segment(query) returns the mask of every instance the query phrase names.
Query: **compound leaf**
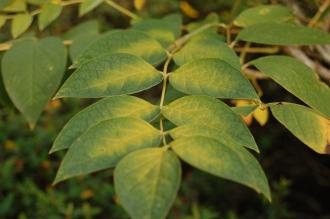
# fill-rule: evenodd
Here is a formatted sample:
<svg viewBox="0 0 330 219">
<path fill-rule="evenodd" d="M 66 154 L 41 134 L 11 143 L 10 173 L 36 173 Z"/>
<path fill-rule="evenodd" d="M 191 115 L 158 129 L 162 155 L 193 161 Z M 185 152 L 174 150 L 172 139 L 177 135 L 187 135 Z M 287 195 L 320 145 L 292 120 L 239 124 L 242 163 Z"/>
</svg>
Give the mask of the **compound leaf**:
<svg viewBox="0 0 330 219">
<path fill-rule="evenodd" d="M 63 7 L 60 5 L 52 3 L 45 3 L 42 7 L 41 13 L 39 14 L 38 19 L 38 25 L 40 30 L 42 30 L 45 28 L 52 22 L 61 14 Z"/>
<path fill-rule="evenodd" d="M 178 52 L 174 56 L 174 60 L 176 64 L 180 66 L 184 64 L 198 59 L 209 58 L 217 58 L 222 60 L 226 62 L 231 65 L 238 70 L 240 70 L 240 64 L 239 59 L 236 54 L 226 43 L 221 41 L 214 38 L 198 38 L 200 39 L 191 40 Z"/>
<path fill-rule="evenodd" d="M 121 117 L 130 117 L 139 118 L 149 122 L 153 120 L 160 112 L 159 107 L 151 104 L 141 99 L 136 97 L 123 95 L 124 96 L 116 96 L 105 98 L 91 105 L 74 116 L 70 120 L 64 127 L 58 135 L 50 152 L 51 153 L 60 150 L 64 149 L 69 148 L 72 143 L 82 134 L 91 127 L 103 121 L 114 118 Z"/>
<path fill-rule="evenodd" d="M 170 75 L 169 79 L 172 86 L 179 91 L 189 94 L 198 95 L 207 95 L 219 98 L 248 99 L 259 99 L 259 98 L 253 87 L 247 79 L 236 69 L 229 64 L 219 59 L 213 58 L 206 59 L 201 59 L 190 62 L 183 65 L 172 73 Z"/>
<path fill-rule="evenodd" d="M 217 176 L 240 183 L 247 186 L 264 195 L 269 200 L 271 200 L 271 195 L 267 179 L 258 161 L 244 148 L 239 146 L 233 145 L 228 146 L 214 139 L 210 138 L 197 136 L 197 137 L 182 138 L 171 142 L 170 146 L 178 156 L 186 162 L 197 168 Z"/>
<path fill-rule="evenodd" d="M 66 50 L 61 40 L 54 37 L 50 37 L 37 41 L 36 39 L 30 40 L 26 40 L 15 43 L 11 49 L 6 52 L 2 60 L 2 71 L 5 88 L 14 104 L 23 114 L 32 127 L 35 124 L 42 111 L 50 98 L 54 93 L 60 84 L 63 75 L 65 71 L 66 63 Z"/>
<path fill-rule="evenodd" d="M 330 154 L 329 148 L 330 146 L 330 124 L 328 120 L 322 117 L 314 112 L 310 109 L 304 106 L 296 104 L 288 103 L 283 103 L 281 104 L 271 105 L 271 109 L 272 113 L 276 119 L 288 129 L 294 135 L 304 143 L 312 149 L 318 153 L 325 154 Z"/>
<path fill-rule="evenodd" d="M 63 85 L 56 95 L 56 98 L 67 97 L 79 97 L 86 98 L 88 97 L 95 98 L 115 95 L 135 93 L 148 89 L 158 84 L 162 81 L 162 74 L 152 66 L 139 57 L 125 53 L 118 53 L 116 54 L 109 54 L 95 58 L 90 61 L 85 63 L 72 74 Z"/>
<path fill-rule="evenodd" d="M 136 151 L 126 156 L 120 161 L 115 169 L 114 178 L 115 189 L 121 203 L 126 210 L 133 219 L 138 219 L 142 218 L 147 219 L 164 219 L 166 216 L 177 194 L 181 179 L 181 170 L 180 163 L 177 157 L 173 152 L 159 148 L 149 148 Z"/>
<path fill-rule="evenodd" d="M 254 65 L 261 71 L 272 78 L 276 82 L 310 106 L 318 111 L 323 114 L 326 118 L 330 118 L 330 104 L 328 104 L 330 100 L 330 90 L 328 86 L 318 80 L 315 73 L 308 67 L 299 61 L 293 58 L 285 56 L 267 56 L 255 60 L 251 63 Z"/>
<path fill-rule="evenodd" d="M 223 138 L 227 140 L 229 144 L 245 146 L 258 152 L 258 148 L 252 135 L 247 127 L 242 120 L 239 115 L 232 111 L 231 108 L 221 101 L 211 97 L 205 96 L 187 96 L 176 100 L 168 105 L 163 107 L 162 112 L 165 118 L 166 118 L 176 125 L 179 126 L 190 124 L 197 125 L 203 125 L 218 130 L 219 135 L 223 136 Z"/>
<path fill-rule="evenodd" d="M 260 5 L 262 6 L 258 6 L 251 8 L 247 9 L 240 13 L 238 17 L 234 20 L 234 24 L 241 27 L 251 26 L 252 25 L 262 23 L 272 23 L 270 22 L 280 23 L 287 22 L 294 19 L 294 17 L 289 8 L 279 5 Z"/>
<path fill-rule="evenodd" d="M 320 30 L 288 23 L 262 23 L 249 26 L 243 29 L 238 35 L 237 40 L 241 40 L 256 43 L 274 45 L 305 45 L 326 44 L 330 44 L 330 35 L 325 32 Z"/>
<path fill-rule="evenodd" d="M 152 38 L 144 32 L 135 30 L 116 30 L 108 33 L 96 41 L 91 44 L 85 51 L 77 60 L 74 64 L 75 68 L 79 66 L 83 63 L 89 60 L 106 54 L 113 53 L 127 53 L 141 57 L 148 62 L 153 65 L 157 65 L 163 61 L 166 57 L 166 53 L 164 49 L 159 43 L 159 42 Z"/>
<path fill-rule="evenodd" d="M 90 173 L 115 166 L 119 160 L 129 153 L 138 149 L 158 146 L 160 142 L 160 132 L 146 122 L 140 119 L 128 117 L 124 117 L 120 118 L 115 118 L 101 122 L 90 128 L 71 145 L 60 166 L 54 183 L 57 183 L 71 177 Z"/>
</svg>

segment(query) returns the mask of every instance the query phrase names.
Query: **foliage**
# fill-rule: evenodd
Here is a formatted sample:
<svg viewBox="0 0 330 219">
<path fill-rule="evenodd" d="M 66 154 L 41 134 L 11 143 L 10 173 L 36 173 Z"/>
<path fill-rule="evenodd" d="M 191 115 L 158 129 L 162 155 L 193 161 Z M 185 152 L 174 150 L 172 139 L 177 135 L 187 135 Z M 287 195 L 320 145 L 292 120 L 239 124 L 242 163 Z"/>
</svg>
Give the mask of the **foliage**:
<svg viewBox="0 0 330 219">
<path fill-rule="evenodd" d="M 272 200 L 269 185 L 262 168 L 249 149 L 258 153 L 259 149 L 252 135 L 241 117 L 253 113 L 261 124 L 265 123 L 264 118 L 260 118 L 260 112 L 270 109 L 274 117 L 299 139 L 313 150 L 321 154 L 329 153 L 329 127 L 330 109 L 327 103 L 330 99 L 330 88 L 319 80 L 312 69 L 291 57 L 281 55 L 263 56 L 249 61 L 245 59 L 246 51 L 252 43 L 275 46 L 296 46 L 330 44 L 330 35 L 324 31 L 295 23 L 291 11 L 280 5 L 265 5 L 247 9 L 229 24 L 221 23 L 217 14 L 211 14 L 202 21 L 189 23 L 182 34 L 182 17 L 176 13 L 159 18 L 142 18 L 111 0 L 101 1 L 63 1 L 29 2 L 13 0 L 1 3 L 2 17 L 1 24 L 12 18 L 11 32 L 14 39 L 20 36 L 31 26 L 34 16 L 38 16 L 38 29 L 43 30 L 58 17 L 65 6 L 79 4 L 79 16 L 84 15 L 104 3 L 132 18 L 131 25 L 128 29 L 114 29 L 100 34 L 96 22 L 85 23 L 68 32 L 63 38 L 49 36 L 41 39 L 27 35 L 2 46 L 9 46 L 2 59 L 1 69 L 4 87 L 14 105 L 25 117 L 32 129 L 50 98 L 102 98 L 73 117 L 62 130 L 56 139 L 51 152 L 67 149 L 55 179 L 54 184 L 72 177 L 83 175 L 114 167 L 114 186 L 120 202 L 131 218 L 140 218 L 160 219 L 165 218 L 174 202 L 181 182 L 181 160 L 200 170 L 244 185 L 263 195 L 268 201 Z M 254 78 L 248 77 L 246 69 L 257 68 L 262 75 L 273 80 L 306 104 L 306 106 L 293 103 L 279 102 L 263 102 Z M 142 92 L 158 93 L 161 89 L 158 100 L 152 102 L 130 95 Z M 182 1 L 180 7 L 192 18 L 200 15 L 188 2 Z M 74 70 L 61 86 L 67 64 L 67 53 L 64 45 L 68 45 L 72 65 L 67 70 Z M 248 101 L 249 105 L 232 107 L 227 100 Z M 234 48 L 241 43 L 246 43 L 239 57 Z M 175 92 L 170 101 L 166 99 L 170 88 Z M 135 7 L 140 9 L 144 3 L 138 2 Z M 31 7 L 37 7 L 32 12 L 26 11 Z M 236 27 L 238 32 L 231 32 Z"/>
</svg>

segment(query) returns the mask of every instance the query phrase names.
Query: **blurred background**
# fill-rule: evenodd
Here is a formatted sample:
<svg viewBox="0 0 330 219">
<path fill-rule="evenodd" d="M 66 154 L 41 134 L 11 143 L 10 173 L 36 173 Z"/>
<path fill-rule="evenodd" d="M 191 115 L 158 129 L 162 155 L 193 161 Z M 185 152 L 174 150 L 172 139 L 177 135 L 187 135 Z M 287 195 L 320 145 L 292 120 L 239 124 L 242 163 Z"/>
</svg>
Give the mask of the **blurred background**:
<svg viewBox="0 0 330 219">
<path fill-rule="evenodd" d="M 16 218 L 21 219 L 55 219 L 59 218 L 72 219 L 127 219 L 127 215 L 119 205 L 115 195 L 112 180 L 112 170 L 103 171 L 88 176 L 71 179 L 54 187 L 51 185 L 64 152 L 47 155 L 53 141 L 65 123 L 76 113 L 91 102 L 87 100 L 69 99 L 50 101 L 36 128 L 32 132 L 28 127 L 22 115 L 18 113 L 4 92 L 3 85 L 0 83 L 0 219 Z M 183 181 L 177 198 L 168 218 L 175 219 L 283 219 L 289 218 L 306 219 L 330 219 L 330 156 L 318 155 L 295 138 L 270 116 L 266 125 L 262 126 L 250 118 L 246 118 L 262 153 L 257 156 L 263 167 L 271 185 L 273 202 L 269 203 L 255 192 L 240 185 L 201 172 L 187 165 L 183 166 Z M 161 17 L 169 13 L 178 12 L 183 14 L 185 23 L 201 20 L 211 12 L 216 12 L 224 22 L 230 22 L 238 13 L 246 8 L 264 3 L 283 3 L 292 9 L 302 23 L 306 22 L 318 11 L 324 0 L 289 0 L 285 1 L 247 0 L 194 0 L 182 2 L 173 0 L 150 0 L 140 1 L 140 6 L 129 0 L 119 0 L 119 4 L 134 11 L 144 17 Z M 129 26 L 129 19 L 103 4 L 102 6 L 82 17 L 78 17 L 77 7 L 66 7 L 61 16 L 51 27 L 41 32 L 31 28 L 38 37 L 53 35 L 61 36 L 73 27 L 82 22 L 93 19 L 99 21 L 101 31 L 119 27 L 124 28 Z M 290 94 L 271 81 L 258 81 L 259 85 L 264 92 L 263 101 L 287 101 L 300 102 Z M 330 53 L 329 47 L 325 47 L 323 52 L 314 52 L 313 48 L 305 48 L 301 51 L 311 60 L 320 64 L 323 70 L 321 78 L 329 84 L 330 72 L 330 63 L 323 56 Z M 330 17 L 326 10 L 317 26 L 328 31 L 330 26 Z M 8 27 L 4 26 L 0 33 L 0 43 L 6 41 L 9 37 Z M 145 93 L 139 95 L 153 102 L 157 96 L 157 91 L 152 95 Z M 279 53 L 290 53 L 290 49 L 283 48 Z M 257 57 L 257 53 L 246 58 Z"/>
</svg>

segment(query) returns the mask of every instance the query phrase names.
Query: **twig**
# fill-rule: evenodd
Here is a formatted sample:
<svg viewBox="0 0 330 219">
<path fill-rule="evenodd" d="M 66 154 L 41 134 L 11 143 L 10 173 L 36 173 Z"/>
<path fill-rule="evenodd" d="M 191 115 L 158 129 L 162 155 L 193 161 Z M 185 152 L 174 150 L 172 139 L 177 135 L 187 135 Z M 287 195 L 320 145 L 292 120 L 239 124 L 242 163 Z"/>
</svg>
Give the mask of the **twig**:
<svg viewBox="0 0 330 219">
<path fill-rule="evenodd" d="M 106 0 L 105 2 L 109 5 L 123 14 L 124 14 L 134 19 L 140 19 L 140 17 L 134 13 L 119 5 L 113 1 L 111 0 Z"/>
<path fill-rule="evenodd" d="M 317 23 L 323 14 L 329 6 L 330 4 L 330 0 L 325 0 L 323 4 L 320 7 L 318 11 L 310 21 L 308 24 L 309 27 L 314 27 Z"/>
</svg>

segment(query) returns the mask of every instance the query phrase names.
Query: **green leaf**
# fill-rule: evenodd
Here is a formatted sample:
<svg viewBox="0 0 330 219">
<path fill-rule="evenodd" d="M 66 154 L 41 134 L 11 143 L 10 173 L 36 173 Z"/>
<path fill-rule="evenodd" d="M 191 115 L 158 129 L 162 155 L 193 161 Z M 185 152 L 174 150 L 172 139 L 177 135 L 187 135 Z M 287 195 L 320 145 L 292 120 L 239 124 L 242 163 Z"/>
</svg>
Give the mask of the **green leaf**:
<svg viewBox="0 0 330 219">
<path fill-rule="evenodd" d="M 0 15 L 0 29 L 6 22 L 6 18 L 5 17 Z"/>
<path fill-rule="evenodd" d="M 104 0 L 84 0 L 79 6 L 79 16 L 82 16 L 87 13 L 94 9 L 101 4 Z"/>
<path fill-rule="evenodd" d="M 0 9 L 2 9 L 8 5 L 10 4 L 11 0 L 0 0 Z"/>
<path fill-rule="evenodd" d="M 153 120 L 157 115 L 158 117 L 160 111 L 158 106 L 155 106 L 141 99 L 136 97 L 123 95 L 124 96 L 117 96 L 105 98 L 91 105 L 74 116 L 64 127 L 58 135 L 50 152 L 51 153 L 60 150 L 64 149 L 69 148 L 76 139 L 87 130 L 91 127 L 103 121 L 114 118 L 121 117 L 130 117 L 139 118 L 149 122 Z"/>
<path fill-rule="evenodd" d="M 275 81 L 287 90 L 299 98 L 307 104 L 321 113 L 327 118 L 330 119 L 330 104 L 328 104 L 330 100 L 330 90 L 328 86 L 318 80 L 315 73 L 308 67 L 299 61 L 293 58 L 285 56 L 267 56 L 255 60 L 251 63 L 254 65 L 261 71 L 272 78 Z"/>
<path fill-rule="evenodd" d="M 99 32 L 99 25 L 97 20 L 91 20 L 84 22 L 74 27 L 68 31 L 62 36 L 64 40 L 74 40 L 79 37 L 83 35 L 96 34 L 100 33 Z"/>
<path fill-rule="evenodd" d="M 121 203 L 132 219 L 164 219 L 174 201 L 177 194 L 181 179 L 181 168 L 180 163 L 177 157 L 173 152 L 159 148 L 149 148 L 136 151 L 128 155 L 121 160 L 115 169 L 114 178 L 115 189 Z"/>
<path fill-rule="evenodd" d="M 100 35 L 99 33 L 89 33 L 81 35 L 80 35 L 76 37 L 72 40 L 72 44 L 70 45 L 69 54 L 70 52 L 70 57 L 73 62 L 75 62 L 80 55 L 84 53 L 87 48 L 94 42 L 99 39 Z"/>
<path fill-rule="evenodd" d="M 159 41 L 161 45 L 165 48 L 175 41 L 175 40 L 181 33 L 181 26 L 176 26 L 164 19 L 147 19 L 143 20 L 138 20 L 134 23 L 132 24 L 132 28 L 138 30 L 142 31 L 146 33 L 153 38 Z"/>
<path fill-rule="evenodd" d="M 261 23 L 273 23 L 271 22 L 280 23 L 287 22 L 294 19 L 294 17 L 289 8 L 279 5 L 261 5 L 251 8 L 249 8 L 245 10 L 234 20 L 234 24 L 238 26 L 243 27 L 249 26 Z"/>
<path fill-rule="evenodd" d="M 237 40 L 241 40 L 256 43 L 274 45 L 305 45 L 326 44 L 330 44 L 330 35 L 325 32 L 320 30 L 297 25 L 288 23 L 261 23 L 244 28 L 238 35 Z"/>
<path fill-rule="evenodd" d="M 21 12 L 26 11 L 27 5 L 25 1 L 26 0 L 10 0 L 12 1 L 7 2 L 9 1 L 4 1 L 4 5 L 2 6 L 6 6 L 2 9 L 2 11 L 7 12 Z"/>
<path fill-rule="evenodd" d="M 219 59 L 213 58 L 206 59 L 201 59 L 190 62 L 183 65 L 172 73 L 170 74 L 169 78 L 171 85 L 176 89 L 187 94 L 200 95 L 207 95 L 220 98 L 247 99 L 259 99 L 259 98 L 253 87 L 247 79 L 236 69 L 229 64 Z"/>
<path fill-rule="evenodd" d="M 33 20 L 33 18 L 31 15 L 27 14 L 18 14 L 17 16 L 16 14 L 12 21 L 11 33 L 14 38 L 16 38 L 20 35 L 24 33 L 30 26 Z"/>
<path fill-rule="evenodd" d="M 46 27 L 52 22 L 61 14 L 63 6 L 51 3 L 45 3 L 42 7 L 41 12 L 38 17 L 38 25 L 40 30 L 42 30 Z"/>
<path fill-rule="evenodd" d="M 106 34 L 98 40 L 90 45 L 86 50 L 78 59 L 74 65 L 76 67 L 89 60 L 106 54 L 113 53 L 127 53 L 141 57 L 145 60 L 153 65 L 157 65 L 163 61 L 166 57 L 166 52 L 158 42 L 145 33 L 140 31 L 132 30 L 116 30 L 110 32 Z"/>
<path fill-rule="evenodd" d="M 201 38 L 189 41 L 181 50 L 174 55 L 174 60 L 176 64 L 180 66 L 184 64 L 198 59 L 209 58 L 217 58 L 222 60 L 226 62 L 231 65 L 238 70 L 240 70 L 240 64 L 239 59 L 234 51 L 230 48 L 229 48 L 227 44 L 219 40 L 212 38 Z"/>
<path fill-rule="evenodd" d="M 246 116 L 250 115 L 251 113 L 255 111 L 258 107 L 257 105 L 251 105 L 247 106 L 243 106 L 235 107 L 230 108 L 236 113 L 239 115 Z"/>
<path fill-rule="evenodd" d="M 179 126 L 190 124 L 195 125 L 204 125 L 214 129 L 217 129 L 219 134 L 228 140 L 232 144 L 248 147 L 258 152 L 258 148 L 252 135 L 247 127 L 240 117 L 240 116 L 231 110 L 231 108 L 221 101 L 211 97 L 203 96 L 186 96 L 175 101 L 168 105 L 163 107 L 162 112 L 165 118 L 166 118 L 176 125 Z"/>
<path fill-rule="evenodd" d="M 56 98 L 66 97 L 95 98 L 115 95 L 136 93 L 150 88 L 158 84 L 162 81 L 162 74 L 152 66 L 139 57 L 125 53 L 118 53 L 116 54 L 108 54 L 94 59 L 84 64 L 73 73 L 65 82 L 57 94 Z"/>
<path fill-rule="evenodd" d="M 265 175 L 260 165 L 254 157 L 247 150 L 242 147 L 233 145 L 227 146 L 216 140 L 205 137 L 192 137 L 190 138 L 182 138 L 171 142 L 170 146 L 178 156 L 186 162 L 197 168 L 217 176 L 240 183 L 249 187 L 262 194 L 270 201 L 271 197 L 269 186 Z"/>
<path fill-rule="evenodd" d="M 115 118 L 101 122 L 90 128 L 79 137 L 70 147 L 61 164 L 56 176 L 54 183 L 55 184 L 71 177 L 87 174 L 108 168 L 114 167 L 118 162 L 122 158 L 128 154 L 138 149 L 158 146 L 161 138 L 160 131 L 156 129 L 146 122 L 140 119 L 127 117 L 123 117 L 121 118 Z"/>
<path fill-rule="evenodd" d="M 60 84 L 63 75 L 65 71 L 66 63 L 66 50 L 61 40 L 54 37 L 50 37 L 37 41 L 36 39 L 30 40 L 26 40 L 15 43 L 11 49 L 6 52 L 2 60 L 2 71 L 5 88 L 14 104 L 23 114 L 32 127 L 34 126 L 43 109 Z"/>
<path fill-rule="evenodd" d="M 312 149 L 318 153 L 325 154 L 330 154 L 330 124 L 328 120 L 322 117 L 314 112 L 310 109 L 304 106 L 296 104 L 288 103 L 283 103 L 281 104 L 271 105 L 271 109 L 272 113 L 276 119 L 288 129 L 294 135 L 304 143 Z"/>
</svg>

